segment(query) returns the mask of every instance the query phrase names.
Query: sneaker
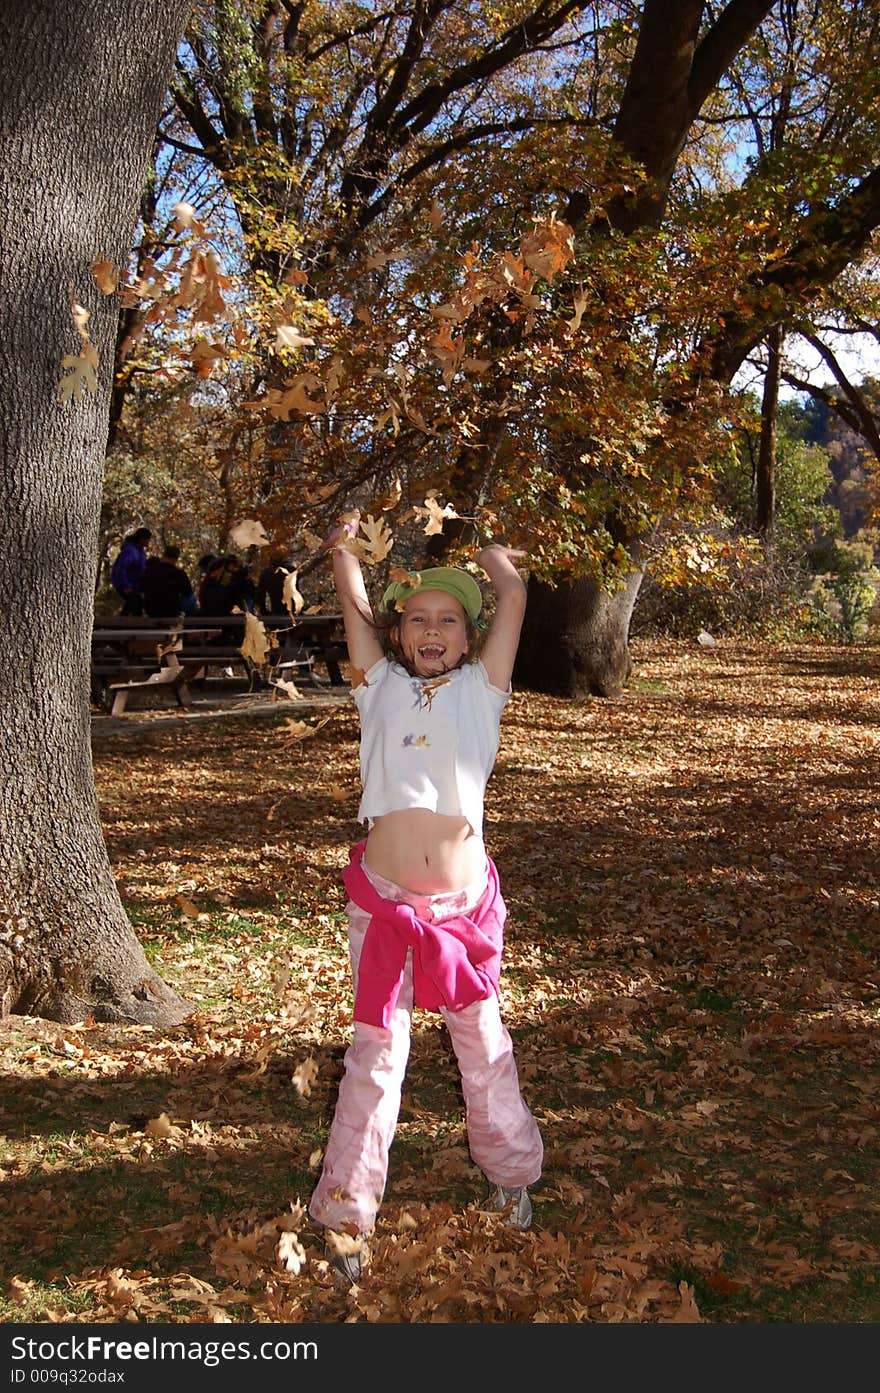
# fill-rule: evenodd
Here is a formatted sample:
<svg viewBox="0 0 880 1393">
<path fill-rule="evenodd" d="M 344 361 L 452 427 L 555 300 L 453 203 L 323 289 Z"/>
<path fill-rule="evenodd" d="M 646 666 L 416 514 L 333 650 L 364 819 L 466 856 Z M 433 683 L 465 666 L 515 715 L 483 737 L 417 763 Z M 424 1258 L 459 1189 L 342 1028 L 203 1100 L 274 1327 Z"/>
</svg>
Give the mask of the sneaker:
<svg viewBox="0 0 880 1393">
<path fill-rule="evenodd" d="M 328 1230 L 325 1245 L 325 1255 L 332 1268 L 351 1284 L 355 1284 L 359 1282 L 369 1257 L 369 1248 L 363 1235 L 356 1238 Z"/>
<path fill-rule="evenodd" d="M 532 1207 L 526 1186 L 509 1188 L 497 1186 L 494 1203 L 497 1211 L 502 1212 L 510 1211 L 505 1221 L 507 1226 L 525 1231 L 530 1228 L 532 1221 Z"/>
</svg>

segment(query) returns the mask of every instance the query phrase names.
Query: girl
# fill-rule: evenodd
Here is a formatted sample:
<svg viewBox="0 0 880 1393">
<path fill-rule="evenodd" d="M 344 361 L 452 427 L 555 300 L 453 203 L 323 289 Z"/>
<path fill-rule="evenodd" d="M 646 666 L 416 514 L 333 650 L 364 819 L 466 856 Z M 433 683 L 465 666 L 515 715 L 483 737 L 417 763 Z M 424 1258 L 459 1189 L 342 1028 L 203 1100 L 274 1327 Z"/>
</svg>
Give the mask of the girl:
<svg viewBox="0 0 880 1393">
<path fill-rule="evenodd" d="M 334 577 L 352 665 L 352 687 L 361 722 L 360 766 L 363 794 L 357 818 L 369 828 L 365 840 L 353 848 L 344 877 L 355 1000 L 354 1027 L 320 1178 L 308 1206 L 312 1218 L 327 1231 L 327 1257 L 348 1282 L 359 1281 L 384 1188 L 408 1055 L 413 1004 L 441 1013 L 449 1031 L 461 1074 L 471 1155 L 495 1188 L 494 1204 L 515 1228 L 529 1228 L 532 1212 L 527 1187 L 539 1180 L 544 1155 L 539 1130 L 520 1093 L 511 1039 L 499 1016 L 498 983 L 506 912 L 493 862 L 487 858 L 482 831 L 484 790 L 497 754 L 500 716 L 507 700 L 525 606 L 525 588 L 512 562 L 524 553 L 490 545 L 476 557 L 496 589 L 495 616 L 478 659 L 476 621 L 483 601 L 477 582 L 464 570 L 443 566 L 418 573 L 411 583 L 394 582 L 384 594 L 384 615 L 374 621 L 359 561 L 339 540 L 358 526 L 350 522 L 332 535 Z"/>
</svg>

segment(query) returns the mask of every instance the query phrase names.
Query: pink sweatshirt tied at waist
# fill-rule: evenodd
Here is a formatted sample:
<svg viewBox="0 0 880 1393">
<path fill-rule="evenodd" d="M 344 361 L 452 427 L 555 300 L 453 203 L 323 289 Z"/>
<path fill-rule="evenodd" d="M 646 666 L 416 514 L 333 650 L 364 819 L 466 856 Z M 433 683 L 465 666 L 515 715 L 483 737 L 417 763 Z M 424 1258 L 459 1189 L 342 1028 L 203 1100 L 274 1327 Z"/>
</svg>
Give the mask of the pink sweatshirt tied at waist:
<svg viewBox="0 0 880 1393">
<path fill-rule="evenodd" d="M 488 882 L 485 894 L 469 914 L 456 915 L 436 923 L 421 919 L 412 906 L 382 898 L 362 869 L 364 841 L 351 848 L 349 865 L 342 876 L 350 900 L 371 916 L 360 956 L 353 1019 L 385 1029 L 389 1026 L 404 974 L 408 949 L 413 949 L 414 1003 L 435 1013 L 445 1008 L 454 1012 L 498 993 L 506 909 L 495 864 L 488 858 Z"/>
</svg>

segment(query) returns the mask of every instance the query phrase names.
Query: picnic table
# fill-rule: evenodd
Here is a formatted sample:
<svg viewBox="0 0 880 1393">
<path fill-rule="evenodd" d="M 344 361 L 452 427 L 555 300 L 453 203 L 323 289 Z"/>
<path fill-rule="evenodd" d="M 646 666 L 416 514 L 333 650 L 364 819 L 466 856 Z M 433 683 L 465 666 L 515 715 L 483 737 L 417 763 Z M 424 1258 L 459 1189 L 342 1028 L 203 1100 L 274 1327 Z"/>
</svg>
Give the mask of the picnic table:
<svg viewBox="0 0 880 1393">
<path fill-rule="evenodd" d="M 101 706 L 112 700 L 112 714 L 123 714 L 129 692 L 167 686 L 181 706 L 190 704 L 190 684 L 204 685 L 211 671 L 218 668 L 228 677 L 234 665 L 243 666 L 250 687 L 264 679 L 279 681 L 290 675 L 334 686 L 346 686 L 339 662 L 346 654 L 340 614 L 303 615 L 293 620 L 287 615 L 258 615 L 273 643 L 265 675 L 241 653 L 246 621 L 244 613 L 218 616 L 198 615 L 162 620 L 113 615 L 96 620 L 92 636 L 92 698 Z M 315 672 L 316 662 L 326 670 L 326 679 Z"/>
</svg>

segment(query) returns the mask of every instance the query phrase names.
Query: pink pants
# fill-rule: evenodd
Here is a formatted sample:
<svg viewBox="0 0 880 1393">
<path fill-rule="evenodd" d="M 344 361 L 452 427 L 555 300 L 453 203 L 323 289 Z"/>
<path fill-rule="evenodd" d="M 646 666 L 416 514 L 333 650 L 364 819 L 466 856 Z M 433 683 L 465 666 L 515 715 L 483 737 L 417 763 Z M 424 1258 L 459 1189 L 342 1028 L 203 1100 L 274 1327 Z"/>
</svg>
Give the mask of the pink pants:
<svg viewBox="0 0 880 1393">
<path fill-rule="evenodd" d="M 387 1029 L 354 1021 L 354 1038 L 345 1055 L 345 1067 L 325 1155 L 322 1174 L 310 1200 L 309 1211 L 313 1219 L 332 1230 L 353 1224 L 363 1233 L 371 1232 L 385 1191 L 389 1149 L 395 1132 L 409 1051 L 413 1002 L 411 951 L 396 1007 Z M 538 1127 L 521 1095 L 510 1035 L 501 1021 L 498 998 L 494 995 L 458 1011 L 442 1011 L 458 1062 L 466 1108 L 467 1131 L 471 1156 L 491 1183 L 509 1188 L 534 1184 L 542 1174 L 543 1148 Z M 413 905 L 420 917 L 441 921 L 474 907 L 485 892 L 486 878 L 460 891 L 436 896 L 418 896 L 364 868 L 365 873 L 383 897 Z M 347 906 L 352 971 L 355 987 L 362 944 L 370 916 L 351 901 Z"/>
</svg>

